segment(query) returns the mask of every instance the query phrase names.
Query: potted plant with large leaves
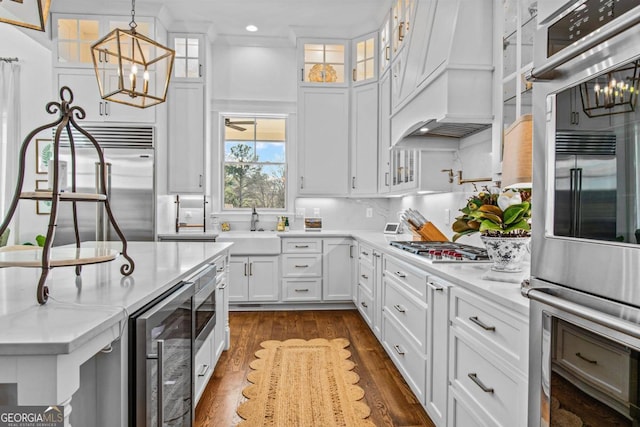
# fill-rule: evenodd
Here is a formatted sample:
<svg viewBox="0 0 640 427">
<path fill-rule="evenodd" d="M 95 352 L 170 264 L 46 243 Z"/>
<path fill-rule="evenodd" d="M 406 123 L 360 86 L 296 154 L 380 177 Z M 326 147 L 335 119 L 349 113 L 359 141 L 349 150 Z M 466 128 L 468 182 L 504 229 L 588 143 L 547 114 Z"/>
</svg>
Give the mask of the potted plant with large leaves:
<svg viewBox="0 0 640 427">
<path fill-rule="evenodd" d="M 517 272 L 522 271 L 522 260 L 527 252 L 531 236 L 531 229 L 530 225 L 531 213 L 530 190 L 508 190 L 500 192 L 481 192 L 469 198 L 466 205 L 459 211 L 463 214 L 458 216 L 452 226 L 454 233 L 453 242 L 463 236 L 476 233 L 480 233 L 489 255 L 493 262 L 492 269 L 496 271 Z"/>
</svg>

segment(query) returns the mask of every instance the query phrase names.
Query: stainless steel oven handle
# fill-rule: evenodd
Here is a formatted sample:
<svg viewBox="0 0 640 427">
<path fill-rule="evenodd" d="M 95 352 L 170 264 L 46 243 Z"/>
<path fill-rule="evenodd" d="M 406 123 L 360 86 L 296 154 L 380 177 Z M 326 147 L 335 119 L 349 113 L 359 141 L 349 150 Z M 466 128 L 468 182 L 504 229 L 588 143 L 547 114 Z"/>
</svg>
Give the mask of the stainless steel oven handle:
<svg viewBox="0 0 640 427">
<path fill-rule="evenodd" d="M 623 333 L 638 339 L 640 339 L 640 331 L 636 324 L 629 323 L 612 316 L 606 313 L 560 298 L 548 294 L 542 291 L 534 289 L 530 289 L 526 292 L 526 296 L 532 300 L 539 302 L 577 316 L 595 323 Z"/>
<path fill-rule="evenodd" d="M 571 60 L 624 31 L 640 23 L 640 10 L 631 10 L 615 20 L 610 27 L 604 27 L 597 31 L 590 34 L 580 41 L 573 47 L 567 48 L 556 54 L 542 66 L 532 69 L 526 73 L 525 78 L 528 81 L 549 80 L 553 79 L 553 73 L 557 68 Z"/>
</svg>

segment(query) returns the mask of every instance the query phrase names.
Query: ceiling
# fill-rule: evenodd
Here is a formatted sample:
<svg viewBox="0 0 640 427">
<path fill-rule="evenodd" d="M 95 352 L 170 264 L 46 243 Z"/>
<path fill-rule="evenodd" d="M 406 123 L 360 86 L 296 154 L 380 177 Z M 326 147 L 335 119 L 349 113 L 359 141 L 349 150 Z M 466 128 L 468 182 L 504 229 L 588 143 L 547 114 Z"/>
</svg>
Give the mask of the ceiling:
<svg viewBox="0 0 640 427">
<path fill-rule="evenodd" d="M 351 38 L 377 29 L 386 13 L 391 8 L 391 0 L 198 0 L 136 0 L 136 15 L 161 16 L 170 31 L 192 26 L 199 32 L 204 28 L 217 36 L 268 37 L 294 38 L 299 37 L 330 36 Z M 131 2 L 121 0 L 106 2 L 102 0 L 57 0 L 51 4 L 54 11 L 95 13 L 97 6 L 100 13 L 119 14 L 130 14 Z M 259 30 L 254 33 L 248 33 L 244 28 L 250 24 L 256 25 Z"/>
</svg>

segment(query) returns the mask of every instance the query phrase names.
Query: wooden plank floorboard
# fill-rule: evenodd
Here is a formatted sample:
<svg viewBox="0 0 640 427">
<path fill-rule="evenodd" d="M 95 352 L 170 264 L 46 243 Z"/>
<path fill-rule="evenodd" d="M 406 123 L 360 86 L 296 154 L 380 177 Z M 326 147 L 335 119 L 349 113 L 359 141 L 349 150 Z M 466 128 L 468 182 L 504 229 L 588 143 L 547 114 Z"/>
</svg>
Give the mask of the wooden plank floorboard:
<svg viewBox="0 0 640 427">
<path fill-rule="evenodd" d="M 354 371 L 361 377 L 358 385 L 366 391 L 364 401 L 371 409 L 370 420 L 377 426 L 401 427 L 434 426 L 426 413 L 372 332 L 356 310 L 337 311 L 288 311 L 266 312 L 230 312 L 231 343 L 230 349 L 222 354 L 212 377 L 197 406 L 195 427 L 233 427 L 242 420 L 235 412 L 238 405 L 246 400 L 242 395 L 242 389 L 250 384 L 245 378 L 251 370 L 249 365 L 255 358 L 255 352 L 261 348 L 260 343 L 267 340 L 274 340 L 323 338 L 330 339 L 344 337 L 352 343 L 348 349 L 352 354 L 351 358 L 356 365 Z"/>
</svg>

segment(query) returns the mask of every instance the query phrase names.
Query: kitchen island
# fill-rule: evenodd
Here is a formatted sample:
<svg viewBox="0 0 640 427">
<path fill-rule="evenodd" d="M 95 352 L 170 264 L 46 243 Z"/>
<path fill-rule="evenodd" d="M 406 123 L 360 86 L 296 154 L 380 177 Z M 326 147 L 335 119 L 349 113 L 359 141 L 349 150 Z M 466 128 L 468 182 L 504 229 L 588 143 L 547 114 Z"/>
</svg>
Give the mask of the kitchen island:
<svg viewBox="0 0 640 427">
<path fill-rule="evenodd" d="M 131 276 L 122 276 L 119 271 L 122 259 L 100 264 L 84 265 L 80 276 L 75 276 L 74 268 L 64 267 L 51 269 L 49 276 L 50 301 L 40 307 L 34 294 L 41 269 L 11 267 L 0 269 L 0 393 L 3 405 L 64 405 L 65 427 L 73 418 L 76 425 L 117 426 L 127 425 L 128 365 L 127 321 L 129 316 L 198 271 L 205 263 L 228 253 L 231 243 L 195 242 L 130 242 L 128 249 L 137 267 Z M 77 413 L 71 418 L 72 401 Z M 119 242 L 114 242 L 114 248 L 119 249 Z"/>
</svg>

